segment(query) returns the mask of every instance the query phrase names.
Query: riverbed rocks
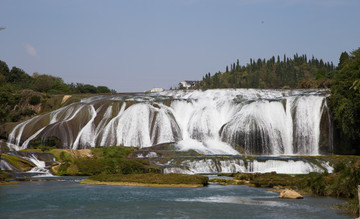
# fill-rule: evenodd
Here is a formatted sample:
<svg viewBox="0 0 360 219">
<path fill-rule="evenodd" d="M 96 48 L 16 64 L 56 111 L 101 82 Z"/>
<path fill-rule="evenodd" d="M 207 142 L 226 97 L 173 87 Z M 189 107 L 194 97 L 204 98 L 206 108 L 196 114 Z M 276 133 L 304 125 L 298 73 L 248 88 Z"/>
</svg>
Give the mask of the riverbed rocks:
<svg viewBox="0 0 360 219">
<path fill-rule="evenodd" d="M 303 199 L 303 196 L 297 192 L 293 190 L 289 189 L 285 189 L 281 191 L 279 197 L 279 198 L 292 199 Z"/>
</svg>

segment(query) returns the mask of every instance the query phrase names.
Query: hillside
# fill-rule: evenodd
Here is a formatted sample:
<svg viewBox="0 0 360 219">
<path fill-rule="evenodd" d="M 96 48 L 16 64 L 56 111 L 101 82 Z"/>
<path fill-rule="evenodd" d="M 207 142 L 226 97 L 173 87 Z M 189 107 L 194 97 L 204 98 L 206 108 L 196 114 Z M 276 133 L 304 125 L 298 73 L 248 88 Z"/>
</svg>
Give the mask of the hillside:
<svg viewBox="0 0 360 219">
<path fill-rule="evenodd" d="M 48 112 L 58 108 L 64 104 L 67 104 L 78 101 L 83 97 L 89 94 L 112 93 L 116 92 L 115 90 L 111 90 L 105 86 L 95 86 L 88 84 L 76 83 L 66 84 L 61 78 L 45 74 L 41 74 L 35 73 L 31 76 L 19 68 L 14 66 L 10 70 L 8 66 L 5 62 L 0 60 L 0 124 L 8 122 L 17 122 L 41 113 Z M 69 94 L 74 95 L 69 100 L 62 102 L 64 94 Z"/>
</svg>

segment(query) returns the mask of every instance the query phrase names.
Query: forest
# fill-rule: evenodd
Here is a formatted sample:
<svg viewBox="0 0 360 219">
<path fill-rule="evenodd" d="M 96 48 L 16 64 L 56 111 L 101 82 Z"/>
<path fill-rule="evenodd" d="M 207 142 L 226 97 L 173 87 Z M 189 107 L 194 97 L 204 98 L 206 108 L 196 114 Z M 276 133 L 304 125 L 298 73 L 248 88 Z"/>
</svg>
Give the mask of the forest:
<svg viewBox="0 0 360 219">
<path fill-rule="evenodd" d="M 334 63 L 325 62 L 321 59 L 319 60 L 313 57 L 309 60 L 306 55 L 300 56 L 296 53 L 292 59 L 284 55 L 282 59 L 278 55 L 277 58 L 273 57 L 267 60 L 263 59 L 257 59 L 256 61 L 250 58 L 250 63 L 244 66 L 240 65 L 239 59 L 235 62 L 229 66 L 226 66 L 226 71 L 222 73 L 218 72 L 213 75 L 209 73 L 204 76 L 201 82 L 197 84 L 196 88 L 206 89 L 211 88 L 265 88 L 270 89 L 293 88 L 328 88 L 330 75 L 335 68 Z"/>
<path fill-rule="evenodd" d="M 328 62 L 314 58 L 308 59 L 306 55 L 301 55 L 295 54 L 293 58 L 289 58 L 284 55 L 283 59 L 273 57 L 267 60 L 258 59 L 257 61 L 250 59 L 250 63 L 244 66 L 240 65 L 239 60 L 230 65 L 230 70 L 227 65 L 225 72 L 218 72 L 212 75 L 210 73 L 206 74 L 200 82 L 193 87 L 197 89 L 224 88 L 256 88 L 279 89 L 297 89 L 320 88 L 325 88 L 330 90 L 331 94 L 328 101 L 331 111 L 334 124 L 334 152 L 337 154 L 360 154 L 360 48 L 349 53 L 345 52 L 340 54 L 338 66 Z"/>
</svg>

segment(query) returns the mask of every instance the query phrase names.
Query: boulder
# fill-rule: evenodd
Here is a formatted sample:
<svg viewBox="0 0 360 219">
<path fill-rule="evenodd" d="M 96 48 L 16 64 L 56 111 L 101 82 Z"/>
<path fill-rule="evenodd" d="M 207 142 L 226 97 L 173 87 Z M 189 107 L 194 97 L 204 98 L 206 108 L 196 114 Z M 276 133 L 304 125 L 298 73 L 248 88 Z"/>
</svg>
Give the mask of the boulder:
<svg viewBox="0 0 360 219">
<path fill-rule="evenodd" d="M 280 194 L 279 198 L 295 199 L 303 199 L 303 196 L 297 192 L 293 190 L 289 189 L 285 189 L 281 191 Z"/>
</svg>

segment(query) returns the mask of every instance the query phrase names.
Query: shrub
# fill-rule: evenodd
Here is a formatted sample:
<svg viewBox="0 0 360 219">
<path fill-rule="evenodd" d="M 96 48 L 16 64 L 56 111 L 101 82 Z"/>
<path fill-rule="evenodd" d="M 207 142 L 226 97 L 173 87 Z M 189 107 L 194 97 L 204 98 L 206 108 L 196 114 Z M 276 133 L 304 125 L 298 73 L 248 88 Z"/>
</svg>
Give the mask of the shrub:
<svg viewBox="0 0 360 219">
<path fill-rule="evenodd" d="M 21 115 L 26 116 L 31 116 L 35 114 L 35 111 L 31 109 L 27 108 L 25 108 L 25 110 L 24 108 L 21 114 Z"/>
<path fill-rule="evenodd" d="M 34 105 L 36 105 L 40 103 L 41 101 L 41 100 L 40 96 L 35 95 L 37 96 L 32 96 L 29 100 L 29 104 Z"/>
<path fill-rule="evenodd" d="M 119 173 L 124 174 L 139 173 L 143 173 L 147 171 L 147 169 L 143 163 L 138 160 L 134 159 L 129 159 L 117 158 L 119 159 L 111 158 L 106 158 L 90 159 L 85 158 L 74 161 L 77 166 L 78 166 L 80 175 L 94 175 L 102 173 L 115 174 Z"/>
</svg>

